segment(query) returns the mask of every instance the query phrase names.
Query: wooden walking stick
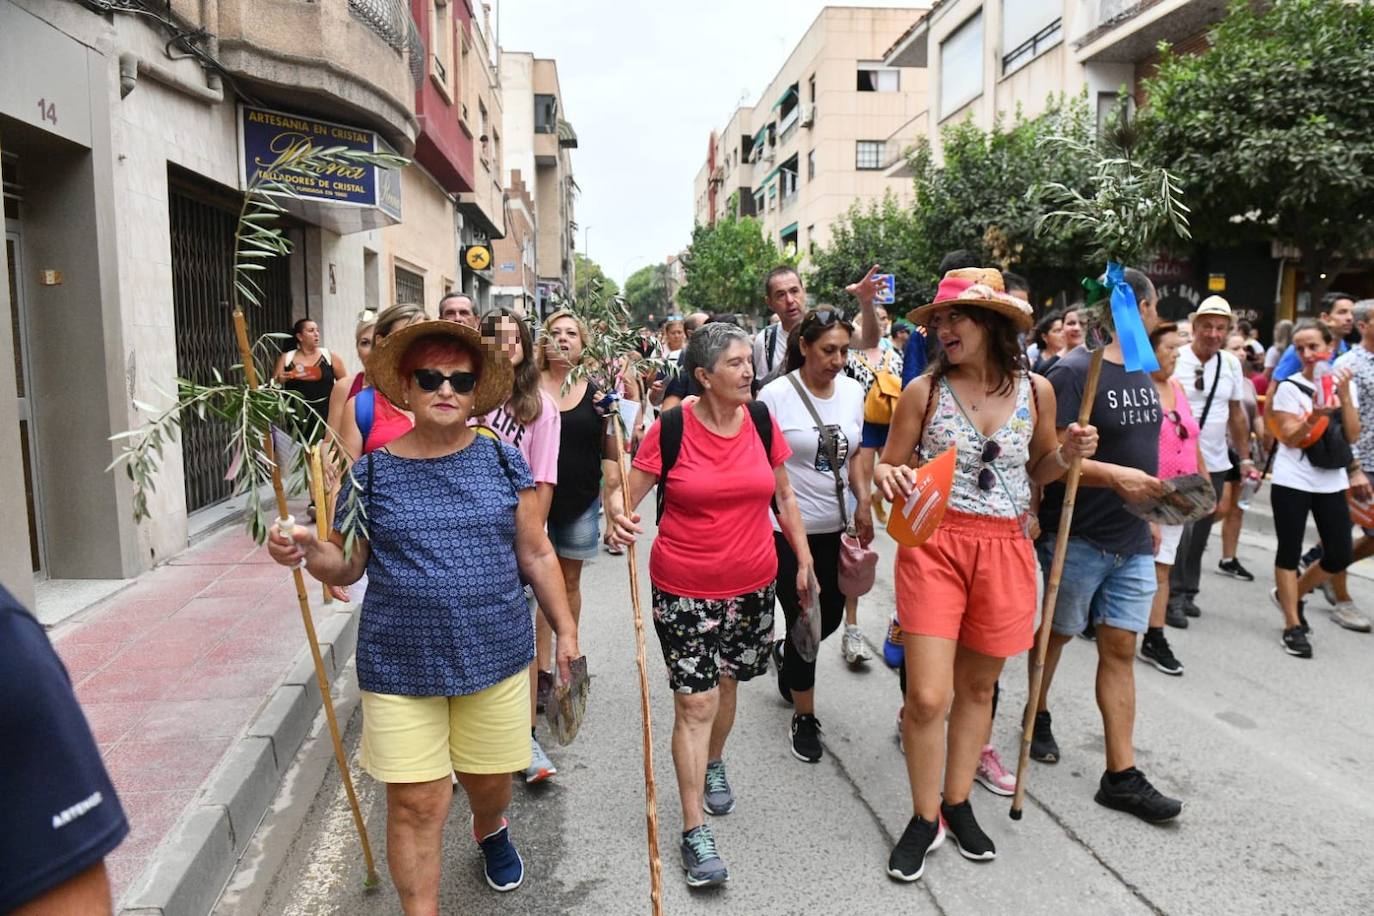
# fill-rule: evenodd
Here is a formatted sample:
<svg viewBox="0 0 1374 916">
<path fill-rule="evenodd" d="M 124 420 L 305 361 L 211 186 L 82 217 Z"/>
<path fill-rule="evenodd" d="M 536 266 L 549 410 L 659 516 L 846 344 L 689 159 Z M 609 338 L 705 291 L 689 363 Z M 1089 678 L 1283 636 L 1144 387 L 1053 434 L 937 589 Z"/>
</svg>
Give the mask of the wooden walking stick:
<svg viewBox="0 0 1374 916">
<path fill-rule="evenodd" d="M 332 526 L 332 521 L 327 506 L 328 495 L 324 484 L 323 465 L 323 442 L 317 444 L 310 450 L 309 469 L 309 485 L 312 499 L 316 508 L 317 536 L 322 540 L 327 539 Z M 322 591 L 322 602 L 327 605 L 333 603 L 333 597 L 327 584 L 321 583 Z"/>
<path fill-rule="evenodd" d="M 299 607 L 311 652 L 317 681 L 342 781 L 350 806 L 363 851 L 366 870 L 365 887 L 375 887 L 379 882 L 365 824 L 351 778 L 346 755 L 343 748 L 328 678 L 325 672 L 309 604 L 302 567 L 295 566 L 292 570 Z M 233 320 L 247 384 L 252 389 L 260 385 L 248 337 L 245 318 L 241 309 L 236 307 L 233 312 Z M 280 521 L 290 519 L 280 467 L 277 461 L 271 433 L 264 434 L 263 449 L 272 464 L 272 481 Z"/>
<path fill-rule="evenodd" d="M 635 631 L 641 707 L 645 789 L 646 793 L 646 819 L 651 886 L 652 913 L 656 916 L 662 916 L 661 874 L 661 862 L 658 844 L 658 826 L 651 726 L 651 717 L 643 616 L 641 607 L 637 563 L 636 543 L 629 543 L 626 548 Z M 630 470 L 623 428 L 619 416 L 614 414 L 611 418 L 615 431 L 623 495 L 628 484 Z"/>
<path fill-rule="evenodd" d="M 1010 814 L 1013 820 L 1021 819 L 1030 750 L 1052 623 L 1069 540 L 1075 501 L 1082 470 L 1082 456 L 1074 456 L 1065 477 L 1065 489 L 1052 562 L 1042 604 L 1042 617 L 1036 638 L 1030 673 L 1030 690 L 1025 712 L 1021 745 L 1016 773 L 1016 784 Z M 1092 352 L 1077 421 L 1079 426 L 1086 426 L 1089 422 L 1100 376 L 1105 348 L 1100 347 Z"/>
</svg>

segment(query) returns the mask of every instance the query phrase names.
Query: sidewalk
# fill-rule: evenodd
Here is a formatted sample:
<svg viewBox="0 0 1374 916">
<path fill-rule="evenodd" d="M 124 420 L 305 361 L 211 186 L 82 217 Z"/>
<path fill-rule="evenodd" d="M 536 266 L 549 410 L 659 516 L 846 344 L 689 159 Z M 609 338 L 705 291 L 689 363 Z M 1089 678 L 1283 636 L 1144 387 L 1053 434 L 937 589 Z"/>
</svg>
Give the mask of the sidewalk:
<svg viewBox="0 0 1374 916">
<path fill-rule="evenodd" d="M 193 899 L 214 898 L 252 832 L 320 704 L 290 571 L 276 564 L 238 528 L 220 533 L 133 581 L 131 585 L 55 628 L 50 635 L 69 673 L 130 822 L 131 834 L 107 861 L 117 906 L 136 907 L 142 912 L 178 912 Z M 352 604 L 323 605 L 320 585 L 307 577 L 308 592 L 322 648 L 338 641 L 342 665 L 351 656 L 356 623 Z M 325 667 L 333 677 L 333 656 L 328 653 Z"/>
</svg>

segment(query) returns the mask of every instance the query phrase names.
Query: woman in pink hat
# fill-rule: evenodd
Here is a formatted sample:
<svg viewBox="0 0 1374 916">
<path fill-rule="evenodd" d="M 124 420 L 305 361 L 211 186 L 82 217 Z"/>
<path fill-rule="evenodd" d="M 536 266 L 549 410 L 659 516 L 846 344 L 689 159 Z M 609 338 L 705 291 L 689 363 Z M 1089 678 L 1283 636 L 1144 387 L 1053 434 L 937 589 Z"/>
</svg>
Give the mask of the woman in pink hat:
<svg viewBox="0 0 1374 916">
<path fill-rule="evenodd" d="M 899 547 L 895 575 L 898 612 L 904 637 L 907 682 L 902 735 L 913 799 L 913 817 L 890 856 L 888 871 L 893 878 L 912 882 L 923 875 L 926 855 L 944 841 L 947 826 L 963 856 L 980 861 L 995 858 L 995 846 L 975 820 L 968 797 L 989 726 L 994 687 L 1006 659 L 1029 649 L 1033 643 L 1036 585 L 1035 560 L 1028 527 L 1031 488 L 1060 478 L 1075 456 L 1093 454 L 1097 430 L 1073 426 L 1062 445 L 1057 438 L 1053 387 L 1027 370 L 1017 337 L 1033 325 L 1030 305 L 1005 293 L 999 271 L 974 267 L 946 273 L 933 303 L 911 311 L 909 319 L 925 326 L 939 344 L 937 358 L 902 393 L 874 480 L 889 499 L 901 499 L 912 491 L 915 464 L 955 448 L 956 472 L 943 522 L 919 548 Z"/>
</svg>

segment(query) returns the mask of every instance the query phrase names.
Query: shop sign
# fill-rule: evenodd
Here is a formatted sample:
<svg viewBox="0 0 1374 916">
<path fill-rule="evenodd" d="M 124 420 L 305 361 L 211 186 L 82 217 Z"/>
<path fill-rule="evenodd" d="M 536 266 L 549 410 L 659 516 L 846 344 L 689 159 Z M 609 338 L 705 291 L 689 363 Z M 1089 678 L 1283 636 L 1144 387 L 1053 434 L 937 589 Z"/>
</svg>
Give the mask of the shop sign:
<svg viewBox="0 0 1374 916">
<path fill-rule="evenodd" d="M 467 248 L 465 254 L 465 263 L 472 271 L 484 271 L 491 265 L 492 257 L 490 249 L 481 245 L 475 245 Z"/>
<path fill-rule="evenodd" d="M 1209 273 L 1208 278 L 1208 291 L 1214 293 L 1220 293 L 1226 291 L 1226 275 L 1221 273 Z"/>
<path fill-rule="evenodd" d="M 245 188 L 249 180 L 276 162 L 283 153 L 307 143 L 323 147 L 338 147 L 369 152 L 391 152 L 375 132 L 295 114 L 248 106 L 239 106 L 240 185 Z M 400 171 L 393 169 L 381 169 L 365 163 L 338 162 L 329 164 L 317 173 L 307 174 L 282 173 L 270 176 L 290 186 L 300 198 L 346 206 L 379 208 L 395 218 L 400 219 Z"/>
</svg>

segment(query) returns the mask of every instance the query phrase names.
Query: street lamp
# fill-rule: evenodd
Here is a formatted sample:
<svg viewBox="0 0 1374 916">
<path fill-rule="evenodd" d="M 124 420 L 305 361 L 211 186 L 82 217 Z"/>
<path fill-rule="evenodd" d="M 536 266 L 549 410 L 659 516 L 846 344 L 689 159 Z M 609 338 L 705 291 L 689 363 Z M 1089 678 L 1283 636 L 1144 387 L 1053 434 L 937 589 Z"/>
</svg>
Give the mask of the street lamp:
<svg viewBox="0 0 1374 916">
<path fill-rule="evenodd" d="M 583 257 L 588 260 L 590 260 L 589 249 L 589 233 L 592 226 L 589 225 L 584 227 L 584 236 Z"/>
</svg>

